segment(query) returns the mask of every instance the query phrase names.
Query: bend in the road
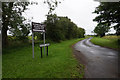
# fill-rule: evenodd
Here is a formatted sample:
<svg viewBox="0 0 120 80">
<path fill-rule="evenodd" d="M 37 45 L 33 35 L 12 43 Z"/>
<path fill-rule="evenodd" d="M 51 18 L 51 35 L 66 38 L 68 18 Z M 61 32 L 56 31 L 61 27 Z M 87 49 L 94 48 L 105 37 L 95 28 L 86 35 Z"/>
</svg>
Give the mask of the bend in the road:
<svg viewBox="0 0 120 80">
<path fill-rule="evenodd" d="M 117 73 L 118 75 L 118 52 L 111 49 L 104 48 L 97 45 L 92 44 L 90 41 L 92 38 L 88 38 L 88 39 L 83 40 L 74 45 L 75 50 L 79 51 L 84 55 L 87 62 L 86 65 L 85 72 L 85 76 L 88 78 L 114 78 L 118 76 Z"/>
</svg>

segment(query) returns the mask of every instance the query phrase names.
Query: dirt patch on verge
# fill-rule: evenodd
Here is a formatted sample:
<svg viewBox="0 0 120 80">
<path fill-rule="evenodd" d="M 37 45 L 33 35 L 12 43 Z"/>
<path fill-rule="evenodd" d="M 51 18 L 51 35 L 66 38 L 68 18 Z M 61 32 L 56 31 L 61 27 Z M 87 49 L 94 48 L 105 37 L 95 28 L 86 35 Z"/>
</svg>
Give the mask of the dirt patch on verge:
<svg viewBox="0 0 120 80">
<path fill-rule="evenodd" d="M 87 63 L 86 58 L 80 51 L 75 50 L 74 45 L 76 44 L 72 45 L 72 49 L 73 55 L 78 61 L 80 65 L 82 64 L 83 66 L 84 64 L 84 73 L 85 71 L 85 67 Z M 80 67 L 79 65 L 79 67 L 76 68 L 80 68 L 80 70 L 81 70 L 81 65 Z M 82 77 L 85 78 L 85 75 Z M 80 73 L 82 72 L 80 71 Z"/>
<path fill-rule="evenodd" d="M 74 45 L 76 44 L 72 45 L 72 49 L 74 56 L 79 62 L 81 64 L 86 65 L 87 64 L 86 57 L 79 51 L 75 50 Z"/>
</svg>

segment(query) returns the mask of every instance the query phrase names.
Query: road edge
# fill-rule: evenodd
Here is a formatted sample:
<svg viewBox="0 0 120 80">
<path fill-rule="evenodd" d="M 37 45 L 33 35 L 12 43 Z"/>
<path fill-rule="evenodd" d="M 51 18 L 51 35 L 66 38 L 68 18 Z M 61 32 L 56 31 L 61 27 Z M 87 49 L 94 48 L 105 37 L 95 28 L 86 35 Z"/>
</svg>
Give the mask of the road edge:
<svg viewBox="0 0 120 80">
<path fill-rule="evenodd" d="M 85 78 L 85 67 L 86 67 L 86 61 L 85 60 L 83 60 L 83 57 L 85 59 L 85 56 L 80 51 L 75 50 L 74 46 L 78 43 L 79 41 L 71 46 L 72 52 L 73 53 L 73 56 L 78 62 L 79 63 L 78 65 L 79 65 L 79 67 L 81 71 L 81 68 L 79 64 L 82 64 L 84 66 L 84 69 L 83 70 L 84 70 L 83 78 Z M 77 54 L 81 54 L 80 59 Z M 79 40 L 82 41 L 82 40 Z M 82 73 L 80 72 L 80 73 Z M 84 40 L 84 39 L 83 39 Z"/>
</svg>

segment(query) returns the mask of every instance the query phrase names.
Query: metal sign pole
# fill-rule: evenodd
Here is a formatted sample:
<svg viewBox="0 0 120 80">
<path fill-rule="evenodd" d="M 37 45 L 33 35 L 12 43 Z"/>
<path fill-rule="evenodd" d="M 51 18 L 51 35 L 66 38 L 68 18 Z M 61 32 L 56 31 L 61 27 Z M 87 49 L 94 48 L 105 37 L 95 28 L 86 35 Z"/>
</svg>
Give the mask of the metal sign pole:
<svg viewBox="0 0 120 80">
<path fill-rule="evenodd" d="M 45 25 L 42 23 L 42 24 L 41 23 L 35 23 L 35 22 L 32 22 L 32 50 L 33 50 L 33 58 L 34 58 L 34 32 L 40 32 L 43 33 L 43 40 L 44 40 L 44 43 L 43 46 L 40 45 L 40 47 L 44 47 L 44 55 L 45 55 L 45 46 L 47 45 L 45 44 L 45 27 L 46 25 Z M 41 53 L 43 53 L 41 52 Z M 41 50 L 42 51 L 42 50 Z M 42 56 L 42 55 L 41 56 Z"/>
<path fill-rule="evenodd" d="M 43 33 L 44 41 L 44 46 L 45 44 L 45 32 Z M 44 56 L 45 54 L 45 45 L 44 47 Z"/>
<path fill-rule="evenodd" d="M 32 31 L 32 45 L 33 57 L 34 59 L 34 33 Z"/>
</svg>

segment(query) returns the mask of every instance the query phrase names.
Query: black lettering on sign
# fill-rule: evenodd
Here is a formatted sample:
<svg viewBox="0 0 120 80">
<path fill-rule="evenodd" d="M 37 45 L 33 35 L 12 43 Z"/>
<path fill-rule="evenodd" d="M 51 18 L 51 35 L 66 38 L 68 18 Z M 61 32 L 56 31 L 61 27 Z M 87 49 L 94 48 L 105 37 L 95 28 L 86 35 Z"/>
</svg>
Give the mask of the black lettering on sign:
<svg viewBox="0 0 120 80">
<path fill-rule="evenodd" d="M 34 28 L 34 30 L 45 30 L 45 24 L 38 23 L 32 22 L 32 32 Z"/>
</svg>

